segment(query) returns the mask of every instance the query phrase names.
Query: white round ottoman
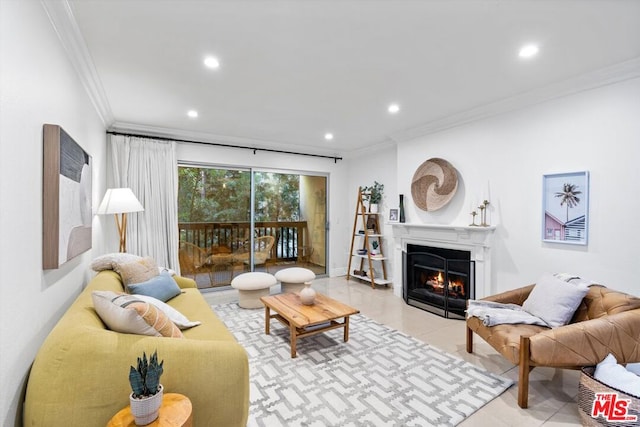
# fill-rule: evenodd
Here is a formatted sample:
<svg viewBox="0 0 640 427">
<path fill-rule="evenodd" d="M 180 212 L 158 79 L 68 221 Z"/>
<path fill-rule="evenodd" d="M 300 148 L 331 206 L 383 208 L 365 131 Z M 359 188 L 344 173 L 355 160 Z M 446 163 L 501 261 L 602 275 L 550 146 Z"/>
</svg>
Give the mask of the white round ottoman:
<svg viewBox="0 0 640 427">
<path fill-rule="evenodd" d="M 276 279 L 272 274 L 261 272 L 247 272 L 239 275 L 231 281 L 231 286 L 239 291 L 239 306 L 243 308 L 253 309 L 254 308 L 262 308 L 263 306 L 260 300 L 260 297 L 269 295 L 269 288 L 277 283 Z"/>
<path fill-rule="evenodd" d="M 275 278 L 281 282 L 281 289 L 283 293 L 293 293 L 298 292 L 304 288 L 305 282 L 309 282 L 316 278 L 315 273 L 309 269 L 298 267 L 291 267 L 275 272 Z"/>
</svg>

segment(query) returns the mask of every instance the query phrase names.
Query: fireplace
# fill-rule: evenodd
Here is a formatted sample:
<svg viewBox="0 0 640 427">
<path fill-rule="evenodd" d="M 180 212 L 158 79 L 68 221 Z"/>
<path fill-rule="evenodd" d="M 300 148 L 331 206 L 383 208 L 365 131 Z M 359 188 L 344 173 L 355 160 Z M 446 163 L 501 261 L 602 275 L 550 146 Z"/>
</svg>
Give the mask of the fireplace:
<svg viewBox="0 0 640 427">
<path fill-rule="evenodd" d="M 412 244 L 407 244 L 403 256 L 403 296 L 407 304 L 450 318 L 464 319 L 467 300 L 475 298 L 475 261 L 471 261 L 471 255 L 469 251 L 435 247 Z"/>
<path fill-rule="evenodd" d="M 470 252 L 470 260 L 474 262 L 473 266 L 474 272 L 474 298 L 479 299 L 496 293 L 492 271 L 493 245 L 494 233 L 497 227 L 493 226 L 484 227 L 474 226 L 435 224 L 396 223 L 391 226 L 395 243 L 394 264 L 402 267 L 408 245 L 416 245 L 440 248 L 453 249 Z M 403 297 L 404 268 L 397 268 L 393 270 L 394 292 L 398 297 Z M 440 255 L 449 260 L 451 257 Z"/>
</svg>

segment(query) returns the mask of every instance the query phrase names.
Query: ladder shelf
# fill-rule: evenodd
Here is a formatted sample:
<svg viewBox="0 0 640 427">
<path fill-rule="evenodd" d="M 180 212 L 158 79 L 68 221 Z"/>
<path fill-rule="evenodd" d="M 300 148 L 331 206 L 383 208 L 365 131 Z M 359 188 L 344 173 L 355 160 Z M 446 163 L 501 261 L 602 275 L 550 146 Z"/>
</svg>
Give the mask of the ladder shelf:
<svg viewBox="0 0 640 427">
<path fill-rule="evenodd" d="M 351 243 L 347 274 L 348 281 L 351 277 L 371 283 L 372 289 L 377 285 L 388 285 L 393 282 L 387 278 L 386 263 L 387 258 L 384 254 L 383 247 L 383 235 L 380 228 L 379 213 L 367 212 L 364 202 L 371 195 L 359 187 Z M 359 264 L 359 268 L 352 270 L 353 261 Z M 381 269 L 381 273 L 377 268 Z"/>
</svg>

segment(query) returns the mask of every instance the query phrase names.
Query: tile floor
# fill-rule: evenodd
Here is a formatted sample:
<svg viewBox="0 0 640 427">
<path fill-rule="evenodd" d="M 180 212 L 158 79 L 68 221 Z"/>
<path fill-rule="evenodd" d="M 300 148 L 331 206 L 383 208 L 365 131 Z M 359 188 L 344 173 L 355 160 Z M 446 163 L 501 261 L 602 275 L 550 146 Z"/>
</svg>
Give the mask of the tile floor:
<svg viewBox="0 0 640 427">
<path fill-rule="evenodd" d="M 517 368 L 503 358 L 476 335 L 474 342 L 474 354 L 467 354 L 465 347 L 465 323 L 461 320 L 446 319 L 405 304 L 402 299 L 394 296 L 392 289 L 383 287 L 372 289 L 369 284 L 356 280 L 347 281 L 345 277 L 319 278 L 312 283 L 315 290 L 359 309 L 365 316 L 403 332 L 490 371 L 510 378 L 517 382 L 518 376 Z M 579 378 L 579 371 L 565 370 L 538 367 L 530 374 L 529 408 L 525 410 L 517 406 L 517 383 L 512 387 L 461 423 L 461 427 L 540 426 L 560 426 L 581 425 L 576 401 Z M 237 292 L 233 290 L 221 290 L 202 293 L 211 304 L 217 304 L 237 301 Z M 279 293 L 279 286 L 271 288 L 272 293 Z"/>
</svg>

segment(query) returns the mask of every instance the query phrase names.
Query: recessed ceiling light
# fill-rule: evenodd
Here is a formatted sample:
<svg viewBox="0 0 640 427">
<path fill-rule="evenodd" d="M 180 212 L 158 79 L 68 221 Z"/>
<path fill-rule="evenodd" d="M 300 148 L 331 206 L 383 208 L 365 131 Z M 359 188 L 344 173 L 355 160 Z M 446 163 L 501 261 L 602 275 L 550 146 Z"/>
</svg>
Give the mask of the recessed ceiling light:
<svg viewBox="0 0 640 427">
<path fill-rule="evenodd" d="M 214 69 L 219 68 L 220 64 L 218 59 L 210 56 L 205 58 L 204 63 L 208 68 L 210 68 Z"/>
<path fill-rule="evenodd" d="M 519 57 L 524 58 L 530 58 L 536 56 L 539 51 L 539 49 L 537 45 L 533 44 L 529 44 L 522 47 L 519 52 Z"/>
<path fill-rule="evenodd" d="M 398 104 L 394 103 L 393 103 L 388 106 L 388 112 L 392 114 L 395 114 L 399 112 L 400 108 Z"/>
<path fill-rule="evenodd" d="M 189 110 L 187 113 L 188 117 L 193 118 L 197 118 L 198 116 L 198 112 L 195 110 Z"/>
<path fill-rule="evenodd" d="M 325 140 L 329 141 L 333 140 L 334 136 L 332 133 L 326 133 L 324 136 Z"/>
</svg>

